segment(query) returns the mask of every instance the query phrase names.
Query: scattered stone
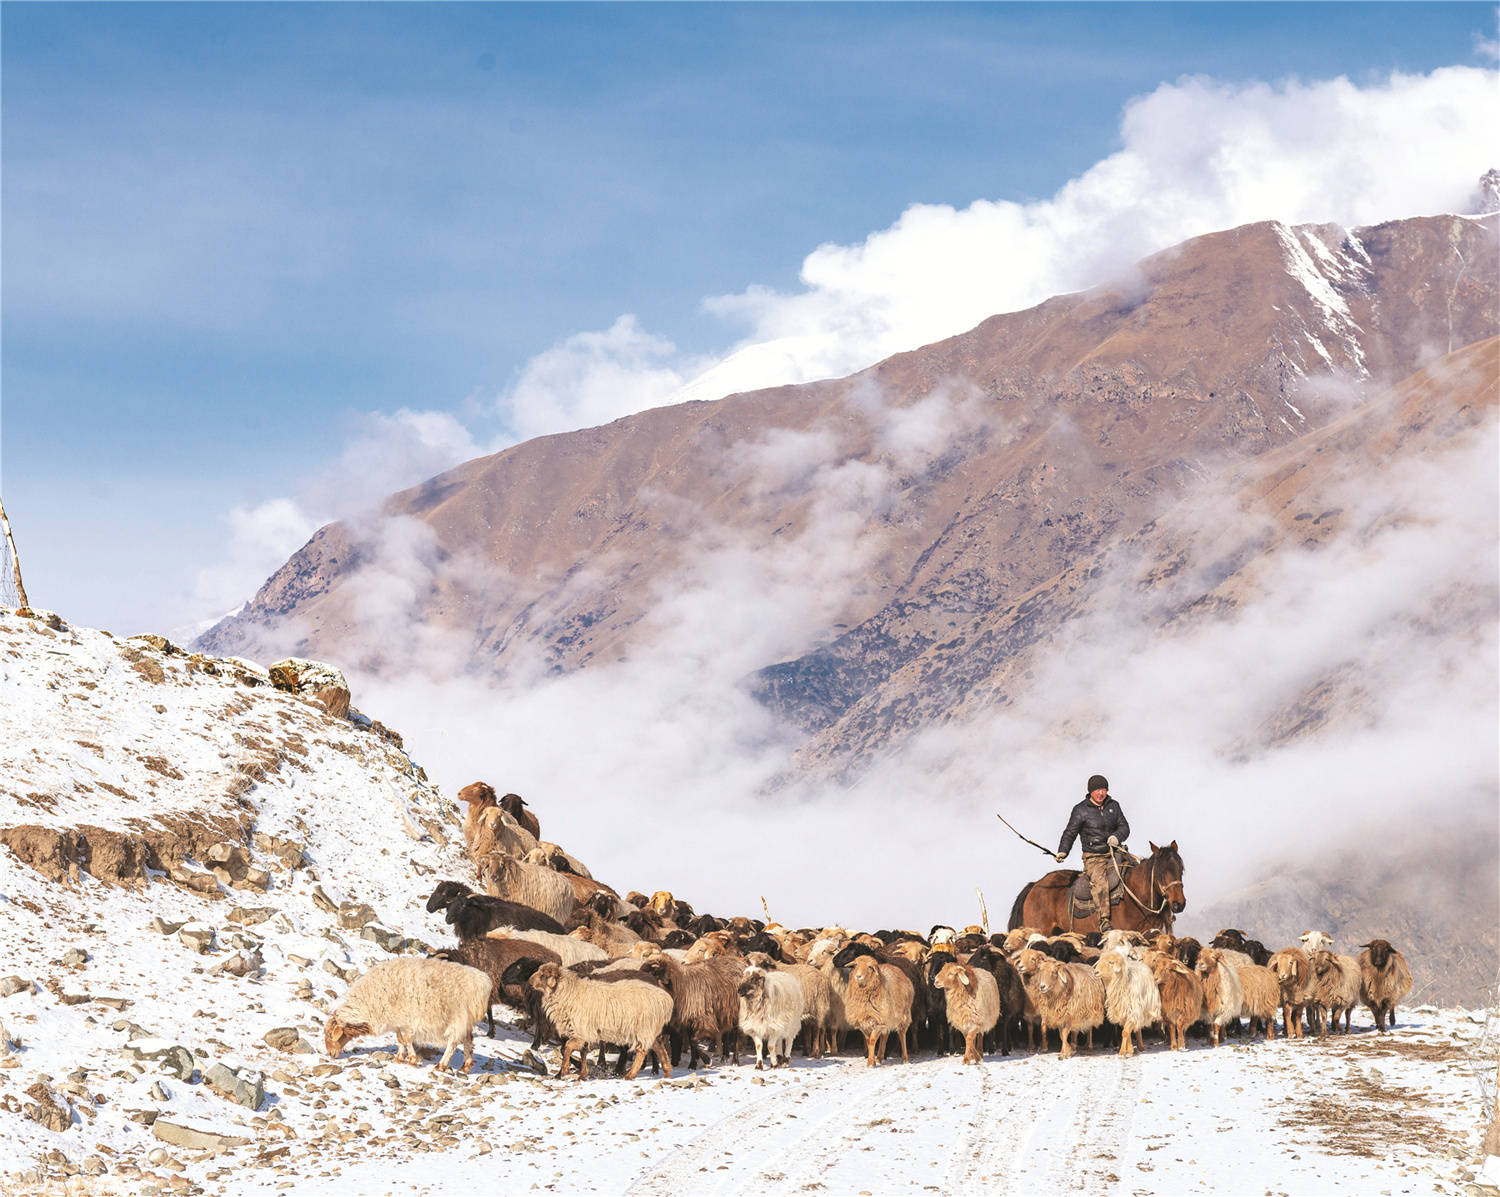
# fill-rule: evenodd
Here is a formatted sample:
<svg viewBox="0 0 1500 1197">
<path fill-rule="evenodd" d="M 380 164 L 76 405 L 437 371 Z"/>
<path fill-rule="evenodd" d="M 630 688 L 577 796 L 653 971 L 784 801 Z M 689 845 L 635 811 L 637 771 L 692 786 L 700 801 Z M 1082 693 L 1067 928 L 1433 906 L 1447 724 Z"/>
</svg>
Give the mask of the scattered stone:
<svg viewBox="0 0 1500 1197">
<path fill-rule="evenodd" d="M 92 999 L 89 994 L 71 994 L 59 991 L 57 995 L 60 1002 L 64 1005 L 71 1006 L 83 1004 L 88 1002 Z"/>
<path fill-rule="evenodd" d="M 350 693 L 347 681 L 341 671 L 329 664 L 305 659 L 289 658 L 271 665 L 268 670 L 271 683 L 279 689 L 304 696 L 318 703 L 334 718 L 345 718 L 349 709 Z"/>
<path fill-rule="evenodd" d="M 273 857 L 290 870 L 302 867 L 306 859 L 304 846 L 297 842 L 262 833 L 256 833 L 253 840 L 256 851 Z"/>
<path fill-rule="evenodd" d="M 82 1170 L 85 1175 L 94 1176 L 103 1175 L 108 1171 L 107 1166 L 101 1157 L 92 1154 L 83 1161 Z"/>
<path fill-rule="evenodd" d="M 258 1073 L 242 1073 L 217 1062 L 208 1068 L 204 1075 L 204 1082 L 213 1090 L 226 1098 L 253 1110 L 258 1109 L 264 1098 L 264 1082 Z"/>
<path fill-rule="evenodd" d="M 152 930 L 164 935 L 174 935 L 183 927 L 187 925 L 188 920 L 174 921 L 165 920 L 158 916 L 153 918 L 149 925 Z"/>
<path fill-rule="evenodd" d="M 214 937 L 214 931 L 203 923 L 190 923 L 181 928 L 177 934 L 180 941 L 184 944 L 200 954 L 205 954 L 210 950 Z"/>
<path fill-rule="evenodd" d="M 148 1162 L 154 1166 L 159 1166 L 165 1163 L 169 1157 L 169 1154 L 165 1148 L 158 1147 L 152 1149 L 147 1156 Z"/>
<path fill-rule="evenodd" d="M 247 867 L 242 877 L 232 883 L 235 888 L 252 890 L 259 892 L 266 892 L 271 886 L 271 875 L 267 869 L 252 865 Z"/>
<path fill-rule="evenodd" d="M 151 1097 L 155 1100 L 164 1102 L 170 1100 L 170 1093 L 162 1083 L 158 1080 L 153 1083 L 150 1090 Z"/>
<path fill-rule="evenodd" d="M 8 976 L 0 980 L 0 997 L 7 997 L 19 992 L 32 990 L 33 986 L 32 982 L 17 976 Z"/>
<path fill-rule="evenodd" d="M 325 959 L 322 964 L 323 970 L 347 982 L 352 982 L 357 976 L 359 972 L 355 969 L 341 964 L 330 959 Z"/>
<path fill-rule="evenodd" d="M 67 1131 L 72 1126 L 72 1111 L 66 1102 L 60 1102 L 43 1080 L 39 1079 L 25 1090 L 26 1096 L 33 1098 L 33 1102 L 25 1106 L 23 1112 L 27 1118 L 52 1131 L 61 1132 Z"/>
<path fill-rule="evenodd" d="M 193 891 L 207 895 L 218 895 L 220 887 L 219 879 L 214 873 L 195 868 L 184 863 L 178 863 L 169 869 L 169 875 L 173 881 Z"/>
<path fill-rule="evenodd" d="M 61 965 L 65 967 L 80 967 L 89 960 L 88 952 L 78 948 L 73 948 L 64 953 L 61 959 Z"/>
<path fill-rule="evenodd" d="M 377 918 L 376 911 L 366 903 L 345 902 L 338 907 L 337 913 L 339 926 L 348 930 L 356 930 L 360 929 Z"/>
<path fill-rule="evenodd" d="M 337 914 L 340 907 L 325 893 L 320 885 L 315 885 L 312 891 L 311 896 L 315 904 L 326 913 Z"/>
<path fill-rule="evenodd" d="M 242 925 L 257 925 L 270 919 L 278 912 L 272 907 L 252 907 L 236 906 L 227 915 L 228 921 Z"/>
<path fill-rule="evenodd" d="M 127 1119 L 149 1127 L 154 1123 L 161 1112 L 157 1110 L 133 1109 L 125 1109 Z"/>
<path fill-rule="evenodd" d="M 95 1002 L 118 1011 L 126 1008 L 133 1004 L 132 999 L 109 995 L 94 996 Z"/>
<path fill-rule="evenodd" d="M 239 951 L 212 971 L 225 973 L 238 977 L 254 977 L 260 974 L 264 961 L 260 952 L 256 950 L 249 953 Z"/>
<path fill-rule="evenodd" d="M 161 1119 L 157 1119 L 152 1127 L 153 1133 L 157 1138 L 170 1144 L 191 1150 L 217 1151 L 250 1144 L 252 1140 L 244 1137 L 225 1135 L 195 1128 Z"/>
<path fill-rule="evenodd" d="M 375 922 L 368 922 L 361 928 L 361 938 L 374 942 L 384 950 L 393 954 L 401 951 L 408 941 L 400 933 L 385 927 Z"/>
</svg>

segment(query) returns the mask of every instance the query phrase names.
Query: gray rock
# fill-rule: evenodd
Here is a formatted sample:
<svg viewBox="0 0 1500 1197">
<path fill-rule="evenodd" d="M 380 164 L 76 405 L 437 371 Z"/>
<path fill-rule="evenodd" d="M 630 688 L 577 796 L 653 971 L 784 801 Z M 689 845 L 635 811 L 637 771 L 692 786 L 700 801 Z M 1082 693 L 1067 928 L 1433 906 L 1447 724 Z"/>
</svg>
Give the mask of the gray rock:
<svg viewBox="0 0 1500 1197">
<path fill-rule="evenodd" d="M 277 1027 L 266 1033 L 263 1037 L 264 1042 L 274 1049 L 281 1051 L 290 1051 L 301 1036 L 295 1027 Z"/>
<path fill-rule="evenodd" d="M 150 1091 L 151 1097 L 155 1100 L 163 1102 L 170 1100 L 170 1096 L 169 1092 L 166 1088 L 159 1080 L 152 1084 Z"/>
<path fill-rule="evenodd" d="M 183 927 L 187 925 L 188 920 L 174 921 L 165 920 L 159 917 L 154 917 L 149 925 L 152 930 L 164 935 L 174 935 Z"/>
<path fill-rule="evenodd" d="M 220 1095 L 252 1110 L 258 1109 L 264 1098 L 264 1083 L 258 1074 L 248 1072 L 243 1074 L 220 1063 L 215 1063 L 208 1068 L 204 1075 L 204 1080 L 208 1087 Z"/>
<path fill-rule="evenodd" d="M 159 1070 L 167 1073 L 185 1081 L 192 1081 L 195 1069 L 195 1061 L 192 1053 L 179 1045 L 174 1045 L 159 1059 Z"/>
<path fill-rule="evenodd" d="M 358 930 L 377 918 L 376 911 L 366 903 L 345 902 L 340 904 L 337 913 L 339 926 L 348 930 Z"/>
<path fill-rule="evenodd" d="M 8 976 L 0 980 L 0 997 L 7 997 L 19 992 L 32 990 L 33 982 L 17 976 Z"/>
<path fill-rule="evenodd" d="M 78 948 L 73 948 L 64 953 L 60 962 L 65 967 L 80 967 L 89 960 L 88 952 Z"/>
<path fill-rule="evenodd" d="M 361 930 L 361 938 L 374 942 L 388 952 L 393 953 L 399 952 L 407 942 L 401 934 L 374 922 L 364 924 Z"/>
<path fill-rule="evenodd" d="M 222 963 L 215 971 L 220 971 L 236 977 L 254 977 L 259 975 L 264 962 L 261 954 L 258 950 L 249 953 L 239 952 Z"/>
<path fill-rule="evenodd" d="M 247 867 L 242 876 L 232 882 L 235 888 L 263 893 L 271 889 L 271 875 L 269 871 L 258 866 L 251 865 Z"/>
<path fill-rule="evenodd" d="M 242 925 L 256 925 L 271 919 L 278 912 L 272 907 L 253 907 L 235 906 L 227 916 L 228 921 Z"/>
<path fill-rule="evenodd" d="M 357 977 L 358 973 L 356 969 L 338 963 L 330 959 L 325 959 L 322 964 L 323 970 L 338 978 L 347 982 L 351 982 Z"/>
<path fill-rule="evenodd" d="M 331 914 L 338 914 L 339 907 L 323 890 L 321 886 L 314 886 L 311 896 L 315 904 L 324 911 Z"/>
<path fill-rule="evenodd" d="M 212 929 L 201 923 L 193 923 L 185 926 L 179 930 L 177 934 L 180 941 L 184 944 L 200 954 L 208 953 L 213 943 L 214 933 Z"/>
<path fill-rule="evenodd" d="M 172 1145 L 192 1150 L 218 1151 L 233 1147 L 249 1145 L 253 1140 L 243 1137 L 224 1135 L 157 1118 L 152 1125 L 153 1134 L 159 1139 Z"/>
</svg>

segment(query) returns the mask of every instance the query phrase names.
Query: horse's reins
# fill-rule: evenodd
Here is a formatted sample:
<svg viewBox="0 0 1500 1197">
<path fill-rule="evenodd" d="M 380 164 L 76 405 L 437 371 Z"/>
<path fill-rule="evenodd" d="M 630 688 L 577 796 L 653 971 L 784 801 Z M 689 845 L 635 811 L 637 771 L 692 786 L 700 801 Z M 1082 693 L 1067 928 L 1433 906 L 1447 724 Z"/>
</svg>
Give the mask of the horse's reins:
<svg viewBox="0 0 1500 1197">
<path fill-rule="evenodd" d="M 1121 879 L 1121 886 L 1125 893 L 1138 908 L 1149 915 L 1162 918 L 1169 930 L 1176 918 L 1170 909 L 1170 896 L 1162 889 L 1162 899 L 1160 905 L 1154 908 L 1141 902 L 1128 887 L 1125 871 L 1121 870 L 1115 852 L 1115 848 L 1111 846 L 1109 852 L 1117 874 Z M 1148 886 L 1148 895 L 1156 891 L 1155 872 L 1157 860 L 1154 854 L 1150 859 L 1150 866 Z"/>
</svg>

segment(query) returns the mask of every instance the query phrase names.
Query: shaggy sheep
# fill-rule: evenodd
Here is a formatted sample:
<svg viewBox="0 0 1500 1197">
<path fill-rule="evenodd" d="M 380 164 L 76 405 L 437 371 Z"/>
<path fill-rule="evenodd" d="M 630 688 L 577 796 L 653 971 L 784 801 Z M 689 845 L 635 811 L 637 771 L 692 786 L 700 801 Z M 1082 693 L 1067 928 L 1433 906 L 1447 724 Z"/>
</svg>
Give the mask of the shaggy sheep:
<svg viewBox="0 0 1500 1197">
<path fill-rule="evenodd" d="M 1036 967 L 1033 993 L 1044 1036 L 1048 1028 L 1059 1030 L 1061 1039 L 1060 1058 L 1066 1059 L 1074 1055 L 1074 1040 L 1079 1032 L 1088 1031 L 1092 1042 L 1092 1031 L 1103 1023 L 1105 1015 L 1105 996 L 1103 984 L 1093 968 L 1085 964 L 1059 962 L 1043 954 Z"/>
<path fill-rule="evenodd" d="M 581 905 L 592 904 L 592 900 L 601 895 L 605 896 L 604 909 L 599 912 L 602 918 L 611 919 L 624 915 L 629 909 L 620 899 L 612 887 L 591 878 L 580 875 L 568 868 L 558 868 L 559 864 L 567 865 L 567 861 L 560 857 L 549 853 L 546 849 L 539 847 L 521 857 L 526 863 L 550 870 L 566 881 L 573 890 L 575 901 Z"/>
<path fill-rule="evenodd" d="M 536 840 L 540 840 L 540 830 L 538 818 L 526 808 L 526 804 L 519 794 L 507 793 L 498 800 L 498 807 Z"/>
<path fill-rule="evenodd" d="M 864 955 L 855 960 L 850 971 L 845 997 L 845 1015 L 850 1025 L 862 1033 L 866 1042 L 867 1067 L 878 1066 L 883 1060 L 888 1037 L 893 1031 L 899 1036 L 903 1062 L 909 1062 L 905 1035 L 913 1016 L 914 987 L 906 972 L 893 963 L 882 963 L 872 955 Z"/>
<path fill-rule="evenodd" d="M 432 952 L 429 959 L 447 960 L 481 970 L 491 978 L 492 990 L 487 1014 L 489 1036 L 494 1037 L 493 1002 L 498 1001 L 517 1009 L 524 1009 L 524 996 L 518 986 L 507 987 L 501 982 L 507 968 L 519 959 L 531 959 L 539 963 L 560 962 L 557 953 L 523 940 L 481 937 L 460 942 L 457 947 Z"/>
<path fill-rule="evenodd" d="M 1000 1014 L 997 1025 L 1001 1055 L 1010 1055 L 1012 1030 L 1017 1021 L 1025 1016 L 1027 1001 L 1021 977 L 1014 964 L 1000 951 L 994 949 L 988 957 L 988 968 L 996 980 L 1000 1003 Z M 971 961 L 978 959 L 985 950 L 971 956 Z"/>
<path fill-rule="evenodd" d="M 608 955 L 601 948 L 569 935 L 511 928 L 505 928 L 488 933 L 490 938 L 511 938 L 525 940 L 548 948 L 557 953 L 561 964 L 565 967 L 584 961 L 608 959 Z"/>
<path fill-rule="evenodd" d="M 792 1042 L 802 1024 L 804 1012 L 803 991 L 796 978 L 788 974 L 753 966 L 746 969 L 737 987 L 739 1002 L 739 1029 L 750 1037 L 755 1047 L 757 1072 L 762 1069 L 764 1053 L 768 1047 L 772 1068 L 785 1065 L 789 1059 Z"/>
<path fill-rule="evenodd" d="M 458 799 L 468 805 L 463 824 L 463 834 L 470 857 L 476 861 L 493 852 L 517 856 L 523 856 L 538 846 L 536 837 L 518 823 L 498 805 L 493 788 L 482 782 L 475 782 L 458 791 Z"/>
<path fill-rule="evenodd" d="M 1383 1033 L 1386 1029 L 1386 1018 L 1394 1028 L 1396 1006 L 1409 995 L 1413 986 L 1413 981 L 1403 954 L 1384 939 L 1373 939 L 1360 951 L 1357 961 L 1361 976 L 1360 1000 L 1369 1008 L 1375 1019 L 1377 1031 Z"/>
<path fill-rule="evenodd" d="M 1277 975 L 1271 968 L 1251 963 L 1238 965 L 1237 969 L 1243 992 L 1243 1015 L 1250 1019 L 1250 1034 L 1257 1032 L 1257 1023 L 1264 1027 L 1266 1040 L 1274 1039 L 1275 1014 L 1281 998 L 1281 986 Z"/>
<path fill-rule="evenodd" d="M 739 998 L 736 990 L 739 963 L 734 965 L 734 973 L 712 962 L 681 963 L 664 952 L 649 956 L 640 967 L 659 981 L 672 997 L 671 1028 L 689 1046 L 689 1067 L 696 1070 L 700 1057 L 711 1064 L 713 1054 L 703 1055 L 697 1040 L 702 1037 L 712 1042 L 721 1059 L 726 1058 L 725 1037 L 729 1037 L 736 1059 L 739 1016 Z M 674 1040 L 674 1059 L 680 1058 L 680 1048 Z"/>
<path fill-rule="evenodd" d="M 1283 1019 L 1283 1035 L 1288 1038 L 1302 1038 L 1303 1010 L 1313 997 L 1313 979 L 1310 960 L 1300 947 L 1280 950 L 1270 957 L 1269 967 L 1277 979 Z"/>
<path fill-rule="evenodd" d="M 600 918 L 596 912 L 586 907 L 577 907 L 565 924 L 571 936 L 593 944 L 603 950 L 611 957 L 628 956 L 642 939 L 626 926 Z"/>
<path fill-rule="evenodd" d="M 577 904 L 572 887 L 564 876 L 549 869 L 527 863 L 517 858 L 492 852 L 478 861 L 479 873 L 482 886 L 492 896 L 519 903 L 540 911 L 561 922 L 565 921 Z"/>
<path fill-rule="evenodd" d="M 963 1035 L 965 1041 L 964 1064 L 983 1062 L 982 1039 L 998 1022 L 1001 1012 L 999 988 L 993 973 L 968 964 L 946 963 L 941 966 L 934 979 L 934 985 L 944 995 L 946 1020 L 952 1029 Z"/>
<path fill-rule="evenodd" d="M 612 983 L 579 977 L 553 963 L 538 968 L 528 983 L 539 996 L 544 1011 L 563 1039 L 563 1057 L 559 1077 L 567 1075 L 574 1050 L 580 1051 L 579 1079 L 587 1079 L 588 1066 L 587 1051 L 590 1044 L 619 1044 L 636 1053 L 626 1074 L 628 1080 L 637 1077 L 647 1052 L 651 1052 L 667 1078 L 672 1072 L 662 1035 L 673 1009 L 673 999 L 659 987 L 629 978 Z"/>
<path fill-rule="evenodd" d="M 472 892 L 453 895 L 453 891 L 447 891 L 447 900 L 442 903 L 446 920 L 460 940 L 476 938 L 499 928 L 512 927 L 522 930 L 531 930 L 562 934 L 563 926 L 559 921 L 526 905 Z M 461 883 L 443 882 L 428 901 L 428 910 L 436 910 L 442 886 L 453 886 Z"/>
<path fill-rule="evenodd" d="M 1103 952 L 1094 966 L 1105 989 L 1105 1009 L 1107 1020 L 1121 1029 L 1120 1056 L 1133 1055 L 1143 1027 L 1153 1025 L 1163 1017 L 1160 993 L 1151 970 L 1140 960 L 1132 958 L 1120 950 Z"/>
<path fill-rule="evenodd" d="M 710 931 L 701 936 L 689 947 L 685 958 L 688 963 L 699 963 L 718 956 L 738 954 L 738 950 L 731 932 L 724 930 Z"/>
<path fill-rule="evenodd" d="M 337 1058 L 345 1046 L 355 1038 L 395 1031 L 398 1042 L 397 1061 L 419 1062 L 416 1043 L 440 1045 L 444 1048 L 436 1069 L 445 1071 L 454 1052 L 461 1043 L 464 1053 L 463 1072 L 468 1073 L 473 1065 L 473 1025 L 488 1015 L 493 981 L 484 971 L 448 961 L 404 957 L 377 964 L 352 984 L 345 998 L 329 1018 L 325 1028 L 325 1046 L 330 1058 Z"/>
<path fill-rule="evenodd" d="M 1303 933 L 1299 938 L 1304 950 L 1310 957 L 1313 952 L 1320 951 L 1332 951 L 1334 944 L 1331 936 L 1321 931 L 1310 930 Z"/>
<path fill-rule="evenodd" d="M 1168 1029 L 1169 1050 L 1181 1050 L 1185 1048 L 1185 1036 L 1187 1027 L 1198 1021 L 1203 1011 L 1204 999 L 1203 985 L 1196 973 L 1185 964 L 1165 952 L 1151 951 L 1146 954 L 1144 961 L 1151 970 L 1158 989 L 1162 1013 L 1162 1020 Z"/>
<path fill-rule="evenodd" d="M 1227 961 L 1223 960 L 1219 949 L 1203 948 L 1199 951 L 1196 971 L 1202 980 L 1204 989 L 1204 1016 L 1210 1026 L 1211 1044 L 1217 1047 L 1223 1026 L 1240 1018 L 1243 1011 L 1244 995 L 1237 969 Z"/>
<path fill-rule="evenodd" d="M 925 1025 L 928 1019 L 928 988 L 921 968 L 903 957 L 889 955 L 882 947 L 872 947 L 858 938 L 834 955 L 833 964 L 838 968 L 849 968 L 860 955 L 870 955 L 882 964 L 887 964 L 900 970 L 906 978 L 912 989 L 908 1030 L 903 1033 L 903 1056 L 915 1043 L 908 1045 L 907 1037 L 913 1029 Z"/>
<path fill-rule="evenodd" d="M 1323 948 L 1309 953 L 1313 979 L 1309 1010 L 1318 1023 L 1321 1037 L 1327 1037 L 1330 1029 L 1337 1030 L 1340 1016 L 1344 1017 L 1344 1031 L 1348 1031 L 1353 1008 L 1359 1003 L 1362 978 L 1358 962 L 1347 956 Z"/>
<path fill-rule="evenodd" d="M 546 841 L 538 841 L 538 847 L 544 851 L 557 871 L 570 873 L 589 880 L 593 880 L 592 874 L 579 859 L 566 852 L 557 844 Z"/>
</svg>

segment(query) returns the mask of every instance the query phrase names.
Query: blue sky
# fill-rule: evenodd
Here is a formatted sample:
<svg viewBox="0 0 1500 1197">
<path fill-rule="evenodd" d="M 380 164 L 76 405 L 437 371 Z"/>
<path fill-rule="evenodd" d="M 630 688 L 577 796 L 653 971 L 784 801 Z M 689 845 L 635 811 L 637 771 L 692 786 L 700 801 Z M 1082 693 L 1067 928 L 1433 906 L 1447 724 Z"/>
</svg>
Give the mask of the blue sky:
<svg viewBox="0 0 1500 1197">
<path fill-rule="evenodd" d="M 1456 64 L 1490 65 L 1496 10 L 1489 4 L 1191 5 L 90 5 L 5 3 L 0 9 L 3 261 L 3 484 L 35 603 L 122 633 L 178 617 L 194 572 L 224 550 L 227 512 L 304 488 L 358 436 L 366 413 L 409 408 L 458 413 L 484 444 L 505 439 L 507 414 L 493 405 L 537 356 L 577 332 L 609 328 L 624 313 L 687 356 L 719 354 L 749 331 L 703 301 L 756 286 L 795 292 L 805 257 L 821 244 L 851 245 L 895 223 L 909 205 L 1042 200 L 1120 148 L 1126 104 L 1190 74 L 1229 84 L 1345 76 L 1357 86 Z"/>
</svg>

